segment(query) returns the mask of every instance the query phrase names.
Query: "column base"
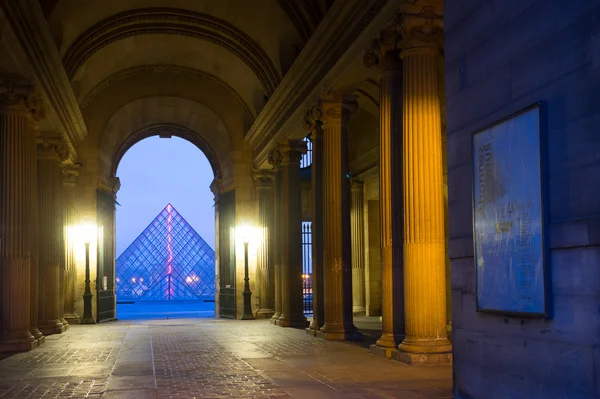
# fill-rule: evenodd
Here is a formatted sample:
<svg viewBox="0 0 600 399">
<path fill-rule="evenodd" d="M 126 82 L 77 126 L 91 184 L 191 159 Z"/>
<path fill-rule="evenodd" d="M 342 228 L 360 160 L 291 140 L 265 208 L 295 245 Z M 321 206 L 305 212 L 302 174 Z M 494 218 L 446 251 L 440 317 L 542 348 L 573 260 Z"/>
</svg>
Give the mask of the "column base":
<svg viewBox="0 0 600 399">
<path fill-rule="evenodd" d="M 71 314 L 66 314 L 64 315 L 64 319 L 66 320 L 69 325 L 79 324 L 80 322 L 81 316 L 75 313 Z"/>
<path fill-rule="evenodd" d="M 452 352 L 440 353 L 411 353 L 405 352 L 398 350 L 392 354 L 392 358 L 397 361 L 408 365 L 415 366 L 431 366 L 448 365 L 452 365 Z"/>
<path fill-rule="evenodd" d="M 377 347 L 386 348 L 397 349 L 398 343 L 403 342 L 404 338 L 404 335 L 383 334 L 376 342 Z"/>
<path fill-rule="evenodd" d="M 36 340 L 38 344 L 37 346 L 40 346 L 44 344 L 46 340 L 46 338 L 47 337 L 43 336 L 37 339 Z"/>
<path fill-rule="evenodd" d="M 394 355 L 394 353 L 398 351 L 396 348 L 388 347 L 383 347 L 375 344 L 371 344 L 369 349 L 370 349 L 371 354 L 373 354 L 377 356 L 384 357 L 391 360 Z"/>
<path fill-rule="evenodd" d="M 31 334 L 27 333 L 28 336 L 25 335 L 17 337 L 12 338 L 8 338 L 3 341 L 0 341 L 0 353 L 21 352 L 29 351 L 35 349 L 39 344 L 38 340 L 35 339 Z"/>
<path fill-rule="evenodd" d="M 272 317 L 271 320 L 271 324 L 277 325 L 277 322 L 279 318 L 281 315 L 281 313 L 276 311 Z"/>
<path fill-rule="evenodd" d="M 40 330 L 36 327 L 32 327 L 34 328 L 31 328 L 31 332 L 30 332 L 36 340 L 38 340 L 44 337 L 44 336 Z"/>
<path fill-rule="evenodd" d="M 271 319 L 275 313 L 274 310 L 270 309 L 260 309 L 256 314 L 256 319 Z"/>
<path fill-rule="evenodd" d="M 343 329 L 339 330 L 334 328 L 329 330 L 325 326 L 321 330 L 316 332 L 316 337 L 327 340 L 340 340 L 355 341 L 359 341 L 363 339 L 363 335 L 355 328 L 351 328 Z"/>
<path fill-rule="evenodd" d="M 69 329 L 69 323 L 63 318 L 59 318 L 59 319 L 63 325 L 65 329 L 65 331 Z"/>
<path fill-rule="evenodd" d="M 305 329 L 309 324 L 307 320 L 306 319 L 302 320 L 294 320 L 281 319 L 277 320 L 276 325 L 280 327 L 291 328 L 300 328 Z"/>
<path fill-rule="evenodd" d="M 54 334 L 60 334 L 66 331 L 66 329 L 64 325 L 58 320 L 53 320 L 44 324 L 40 324 L 39 326 L 39 330 L 46 336 Z"/>
</svg>

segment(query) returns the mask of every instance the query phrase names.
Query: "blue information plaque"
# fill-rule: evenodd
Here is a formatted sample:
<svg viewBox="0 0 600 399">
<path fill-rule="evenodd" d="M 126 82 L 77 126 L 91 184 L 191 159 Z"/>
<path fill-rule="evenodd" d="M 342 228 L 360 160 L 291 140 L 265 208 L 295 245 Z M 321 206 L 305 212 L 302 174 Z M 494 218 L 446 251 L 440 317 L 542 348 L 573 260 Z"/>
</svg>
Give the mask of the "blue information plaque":
<svg viewBox="0 0 600 399">
<path fill-rule="evenodd" d="M 472 138 L 473 184 L 473 218 L 476 276 L 476 298 L 477 310 L 519 315 L 547 317 L 544 227 L 544 201 L 542 135 L 542 107 L 537 104 L 475 133 Z"/>
</svg>

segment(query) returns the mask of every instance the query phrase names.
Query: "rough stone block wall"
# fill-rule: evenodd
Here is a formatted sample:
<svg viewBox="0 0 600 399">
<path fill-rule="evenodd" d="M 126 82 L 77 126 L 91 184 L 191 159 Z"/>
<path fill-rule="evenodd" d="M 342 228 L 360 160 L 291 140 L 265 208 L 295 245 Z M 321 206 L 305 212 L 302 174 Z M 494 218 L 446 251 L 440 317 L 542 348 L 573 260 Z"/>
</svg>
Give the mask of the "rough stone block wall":
<svg viewBox="0 0 600 399">
<path fill-rule="evenodd" d="M 445 77 L 447 109 L 451 283 L 454 359 L 454 398 L 600 398 L 600 209 L 600 0 L 446 0 L 444 13 L 445 33 Z M 547 245 L 551 248 L 547 266 L 550 276 L 552 316 L 549 321 L 476 313 L 471 210 L 471 133 L 538 101 L 547 103 L 548 143 L 548 182 L 547 205 L 549 212 Z"/>
</svg>

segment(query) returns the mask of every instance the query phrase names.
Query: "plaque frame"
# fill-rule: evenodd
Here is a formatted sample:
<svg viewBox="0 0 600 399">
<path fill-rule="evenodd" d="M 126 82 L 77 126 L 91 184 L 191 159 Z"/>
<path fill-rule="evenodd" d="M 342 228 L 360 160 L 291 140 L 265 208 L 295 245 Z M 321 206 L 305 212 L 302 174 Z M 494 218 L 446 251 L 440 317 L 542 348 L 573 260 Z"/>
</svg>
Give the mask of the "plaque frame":
<svg viewBox="0 0 600 399">
<path fill-rule="evenodd" d="M 548 183 L 547 178 L 548 165 L 547 156 L 547 114 L 545 102 L 538 101 L 533 104 L 521 109 L 475 131 L 471 135 L 471 171 L 472 227 L 474 256 L 475 298 L 476 312 L 507 316 L 550 319 L 551 311 L 551 297 L 550 274 L 548 269 L 549 247 L 547 240 L 548 235 L 546 222 L 549 218 L 547 204 Z M 537 120 L 539 128 L 537 132 L 537 148 L 539 156 L 539 174 L 540 178 L 539 185 L 540 194 L 538 199 L 540 208 L 541 224 L 541 250 L 538 254 L 541 258 L 541 269 L 542 293 L 539 298 L 543 303 L 543 309 L 539 312 L 518 310 L 503 308 L 496 308 L 480 306 L 480 289 L 478 248 L 478 238 L 476 226 L 476 190 L 477 186 L 476 172 L 478 156 L 475 145 L 475 141 L 477 136 L 517 118 L 522 115 L 537 109 Z"/>
</svg>

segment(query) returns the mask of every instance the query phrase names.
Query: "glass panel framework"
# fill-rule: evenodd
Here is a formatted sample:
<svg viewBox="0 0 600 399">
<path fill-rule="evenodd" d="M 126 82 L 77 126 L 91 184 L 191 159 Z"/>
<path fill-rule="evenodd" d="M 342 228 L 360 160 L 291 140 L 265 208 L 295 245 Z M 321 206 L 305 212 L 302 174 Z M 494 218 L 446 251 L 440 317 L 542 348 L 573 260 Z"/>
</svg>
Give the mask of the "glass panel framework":
<svg viewBox="0 0 600 399">
<path fill-rule="evenodd" d="M 155 301 L 178 300 L 197 300 L 215 297 L 215 252 L 175 209 L 172 205 L 168 204 L 159 214 L 118 258 L 116 268 L 116 283 L 117 301 Z"/>
</svg>

